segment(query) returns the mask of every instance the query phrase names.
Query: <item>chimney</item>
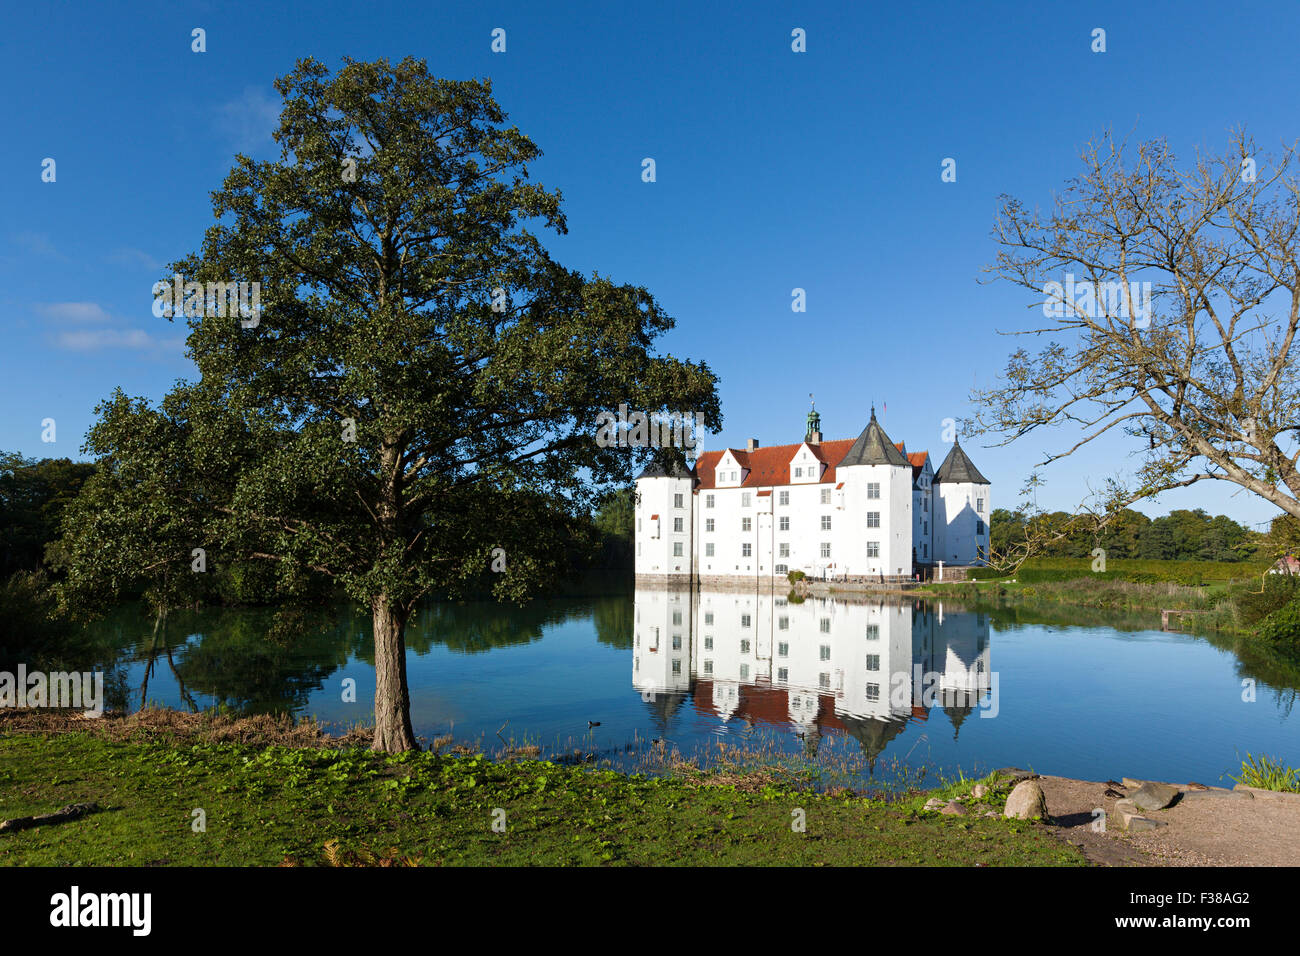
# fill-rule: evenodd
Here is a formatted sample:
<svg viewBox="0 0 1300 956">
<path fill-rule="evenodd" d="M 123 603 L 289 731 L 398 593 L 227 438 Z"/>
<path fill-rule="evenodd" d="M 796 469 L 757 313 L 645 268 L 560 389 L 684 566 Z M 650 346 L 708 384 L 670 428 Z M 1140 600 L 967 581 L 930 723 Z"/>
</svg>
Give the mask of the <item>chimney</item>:
<svg viewBox="0 0 1300 956">
<path fill-rule="evenodd" d="M 749 438 L 747 441 L 747 446 L 746 448 L 747 452 L 753 452 L 759 448 L 759 440 L 755 438 Z"/>
</svg>

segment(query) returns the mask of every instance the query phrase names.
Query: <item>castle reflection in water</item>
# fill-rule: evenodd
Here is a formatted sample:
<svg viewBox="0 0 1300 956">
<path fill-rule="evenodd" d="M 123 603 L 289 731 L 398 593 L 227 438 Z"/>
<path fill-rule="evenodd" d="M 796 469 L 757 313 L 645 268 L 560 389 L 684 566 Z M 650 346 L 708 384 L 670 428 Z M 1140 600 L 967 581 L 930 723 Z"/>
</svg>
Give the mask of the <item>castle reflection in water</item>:
<svg viewBox="0 0 1300 956">
<path fill-rule="evenodd" d="M 998 681 L 990 666 L 989 621 L 984 614 L 919 601 L 895 602 L 858 597 L 850 599 L 809 597 L 799 602 L 769 591 L 749 591 L 637 589 L 635 596 L 633 684 L 665 725 L 688 698 L 698 713 L 711 714 L 727 724 L 769 725 L 814 741 L 827 731 L 841 730 L 855 737 L 872 760 L 911 721 L 928 721 L 940 708 L 956 734 L 971 714 L 996 716 Z"/>
</svg>

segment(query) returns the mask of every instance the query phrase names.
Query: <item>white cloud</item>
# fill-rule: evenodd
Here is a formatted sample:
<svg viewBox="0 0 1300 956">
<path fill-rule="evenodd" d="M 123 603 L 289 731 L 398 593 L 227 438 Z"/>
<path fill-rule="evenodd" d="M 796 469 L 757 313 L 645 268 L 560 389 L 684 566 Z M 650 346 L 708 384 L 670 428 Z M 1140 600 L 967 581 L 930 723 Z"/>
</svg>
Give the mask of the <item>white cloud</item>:
<svg viewBox="0 0 1300 956">
<path fill-rule="evenodd" d="M 61 348 L 74 351 L 87 352 L 101 351 L 107 349 L 127 349 L 165 352 L 177 350 L 183 340 L 177 339 L 157 339 L 142 330 L 136 329 L 111 329 L 104 329 L 67 331 L 60 332 L 56 338 L 56 344 Z"/>
<path fill-rule="evenodd" d="M 250 153 L 267 149 L 273 145 L 272 134 L 279 124 L 281 102 L 276 98 L 269 96 L 257 87 L 247 87 L 239 98 L 220 106 L 218 126 L 230 141 L 235 151 Z"/>
<path fill-rule="evenodd" d="M 163 263 L 141 250 L 129 247 L 123 247 L 112 253 L 107 259 L 112 262 L 129 266 L 135 266 L 145 270 L 158 271 L 163 267 Z"/>
<path fill-rule="evenodd" d="M 98 303 L 88 302 L 38 303 L 34 309 L 41 315 L 48 319 L 65 322 L 105 322 L 111 317 Z"/>
</svg>

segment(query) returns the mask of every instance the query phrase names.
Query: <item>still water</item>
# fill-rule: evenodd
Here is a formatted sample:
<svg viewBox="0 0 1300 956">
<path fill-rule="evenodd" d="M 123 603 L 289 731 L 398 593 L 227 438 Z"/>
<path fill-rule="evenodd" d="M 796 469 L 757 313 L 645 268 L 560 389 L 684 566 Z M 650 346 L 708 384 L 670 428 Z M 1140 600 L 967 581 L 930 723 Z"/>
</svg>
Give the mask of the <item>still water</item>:
<svg viewBox="0 0 1300 956">
<path fill-rule="evenodd" d="M 943 603 L 859 601 L 811 598 L 799 603 L 768 593 L 639 591 L 595 598 L 550 600 L 515 609 L 489 603 L 428 606 L 408 627 L 408 673 L 416 734 L 493 748 L 507 740 L 537 744 L 545 757 L 586 753 L 629 767 L 647 747 L 668 747 L 690 756 L 727 743 L 794 754 L 827 749 L 853 758 L 854 773 L 884 783 L 885 769 L 968 775 L 1010 765 L 1089 779 L 1135 777 L 1229 785 L 1247 751 L 1300 764 L 1300 737 L 1292 712 L 1300 668 L 1254 659 L 1230 643 L 1142 628 L 1142 623 L 1044 623 L 1013 612 L 981 612 Z M 94 627 L 108 657 L 110 706 L 136 708 L 144 701 L 180 708 L 311 715 L 334 729 L 368 722 L 373 708 L 373 655 L 368 615 L 349 608 L 298 633 L 281 633 L 269 612 L 216 610 L 170 616 L 159 628 L 137 608 L 124 608 Z M 344 701 L 348 679 L 355 681 L 355 702 Z"/>
</svg>

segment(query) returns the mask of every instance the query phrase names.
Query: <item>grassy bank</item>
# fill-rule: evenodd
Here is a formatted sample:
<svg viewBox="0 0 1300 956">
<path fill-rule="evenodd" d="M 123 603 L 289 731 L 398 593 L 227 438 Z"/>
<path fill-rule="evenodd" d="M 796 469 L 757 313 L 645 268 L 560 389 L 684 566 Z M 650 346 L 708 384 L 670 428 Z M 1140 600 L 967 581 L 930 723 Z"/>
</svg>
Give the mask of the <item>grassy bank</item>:
<svg viewBox="0 0 1300 956">
<path fill-rule="evenodd" d="M 1053 558 L 1030 561 L 1012 575 L 999 577 L 990 570 L 977 570 L 975 582 L 933 583 L 908 593 L 951 598 L 956 596 L 974 605 L 995 608 L 1038 608 L 1045 612 L 1064 609 L 1091 609 L 1146 618 L 1150 626 L 1160 626 L 1159 613 L 1166 609 L 1196 612 L 1178 616 L 1177 629 L 1203 633 L 1226 633 L 1259 639 L 1281 652 L 1300 653 L 1300 584 L 1292 577 L 1263 574 L 1263 567 L 1219 562 L 1121 560 L 1108 562 L 1105 572 L 1093 572 L 1090 559 Z"/>
<path fill-rule="evenodd" d="M 817 794 L 756 777 L 656 779 L 569 767 L 528 759 L 492 761 L 480 755 L 376 754 L 357 746 L 357 739 L 327 739 L 300 724 L 297 728 L 177 715 L 160 721 L 148 716 L 99 720 L 93 729 L 31 728 L 0 720 L 0 819 L 45 814 L 71 804 L 96 803 L 100 810 L 76 820 L 0 834 L 0 865 L 306 865 L 398 859 L 425 865 L 1082 865 L 1083 857 L 1039 825 L 978 816 L 990 803 L 973 806 L 970 817 L 947 817 L 921 809 L 930 792 L 887 803 L 846 792 Z M 945 797 L 968 795 L 973 781 L 960 781 L 939 792 Z M 206 814 L 206 832 L 194 832 L 195 809 Z M 792 829 L 795 811 L 803 811 L 807 831 Z M 504 832 L 494 832 L 493 819 L 504 820 Z"/>
</svg>

